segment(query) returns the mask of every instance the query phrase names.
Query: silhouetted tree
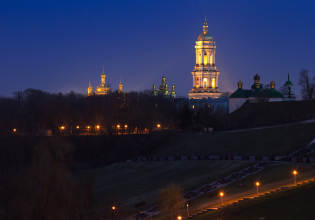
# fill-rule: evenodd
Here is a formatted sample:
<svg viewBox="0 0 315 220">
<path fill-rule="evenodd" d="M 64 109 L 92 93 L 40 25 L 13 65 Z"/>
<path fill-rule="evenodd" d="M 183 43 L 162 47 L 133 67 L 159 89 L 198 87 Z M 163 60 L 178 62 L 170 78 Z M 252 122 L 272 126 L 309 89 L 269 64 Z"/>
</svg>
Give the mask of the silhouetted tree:
<svg viewBox="0 0 315 220">
<path fill-rule="evenodd" d="M 186 102 L 182 107 L 180 110 L 179 115 L 180 122 L 179 127 L 183 130 L 188 130 L 186 129 L 192 125 L 192 117 L 193 113 L 189 106 L 190 105 Z"/>
<path fill-rule="evenodd" d="M 302 88 L 301 89 L 301 93 L 303 100 L 311 100 L 315 99 L 315 77 L 314 77 L 311 79 L 308 74 L 309 71 L 304 69 L 302 69 L 299 74 L 300 75 L 299 80 L 299 84 Z"/>
</svg>

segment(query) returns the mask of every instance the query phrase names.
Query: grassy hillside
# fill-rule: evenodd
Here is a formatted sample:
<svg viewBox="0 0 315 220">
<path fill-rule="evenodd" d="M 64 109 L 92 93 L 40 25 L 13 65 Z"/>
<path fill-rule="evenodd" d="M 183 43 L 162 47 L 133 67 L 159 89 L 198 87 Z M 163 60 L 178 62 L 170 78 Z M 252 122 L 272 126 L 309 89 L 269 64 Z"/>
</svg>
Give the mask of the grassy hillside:
<svg viewBox="0 0 315 220">
<path fill-rule="evenodd" d="M 254 103 L 247 103 L 237 110 L 228 115 L 227 120 L 225 125 L 227 129 L 234 129 L 236 122 L 237 128 L 243 128 L 268 125 L 288 123 L 297 121 L 306 120 L 307 118 L 306 116 L 310 114 L 315 114 L 315 102 L 303 101 L 293 101 L 291 102 L 276 102 Z"/>
<path fill-rule="evenodd" d="M 301 164 L 281 163 L 277 163 L 271 167 L 249 176 L 241 180 L 232 183 L 213 192 L 201 196 L 191 201 L 190 212 L 191 214 L 199 212 L 208 208 L 221 206 L 218 192 L 223 191 L 225 195 L 223 200 L 224 204 L 229 204 L 245 197 L 256 196 L 256 189 L 255 182 L 260 181 L 259 193 L 262 194 L 271 190 L 277 189 L 283 186 L 290 186 L 294 185 L 294 178 L 292 173 L 293 169 L 298 171 L 297 179 L 297 183 L 310 179 L 315 177 L 315 166 L 311 164 Z M 232 215 L 227 218 L 219 218 L 216 213 L 211 212 L 200 216 L 198 219 L 233 219 Z M 249 217 L 240 215 L 240 217 L 235 219 L 259 219 L 256 217 L 263 217 L 267 215 L 256 216 L 254 215 Z M 155 219 L 163 220 L 169 219 L 166 213 L 155 217 Z M 186 209 L 175 215 L 187 216 Z M 261 197 L 262 199 L 271 200 L 268 202 L 272 202 L 274 198 L 267 197 Z M 238 209 L 233 207 L 231 207 L 222 212 L 230 213 L 230 209 Z M 238 186 L 241 182 L 246 187 L 239 188 Z M 267 219 L 283 219 L 275 217 L 265 218 Z M 268 208 L 271 213 L 274 209 L 272 206 Z M 241 204 L 251 204 L 249 203 L 245 202 Z M 296 220 L 300 218 L 292 218 Z M 293 198 L 290 202 L 294 201 Z M 265 210 L 266 213 L 269 210 Z M 251 209 L 246 209 L 247 211 Z"/>
<path fill-rule="evenodd" d="M 304 147 L 315 138 L 315 123 L 308 123 L 304 124 L 297 124 L 278 127 L 232 132 L 197 133 L 186 133 L 178 134 L 168 142 L 160 147 L 154 154 L 155 155 L 163 156 L 172 155 L 195 155 L 220 154 L 243 155 L 286 155 L 296 150 L 301 146 Z"/>
<path fill-rule="evenodd" d="M 185 190 L 190 190 L 195 189 L 202 185 L 213 182 L 218 179 L 229 175 L 253 164 L 252 162 L 240 162 L 230 161 L 226 162 L 218 161 L 180 161 L 170 162 L 167 161 L 163 162 L 116 163 L 106 167 L 88 171 L 83 171 L 76 174 L 77 177 L 88 175 L 94 176 L 95 180 L 95 194 L 99 208 L 111 198 L 115 198 L 116 202 L 120 203 L 124 203 L 127 210 L 127 213 L 132 214 L 136 211 L 142 211 L 146 208 L 152 206 L 158 194 L 160 189 L 172 183 L 180 184 Z M 134 204 L 142 201 L 146 201 L 148 204 L 138 209 L 133 209 Z"/>
<path fill-rule="evenodd" d="M 289 189 L 264 196 L 257 199 L 246 201 L 243 202 L 234 206 L 224 208 L 220 210 L 207 214 L 202 215 L 194 219 L 197 220 L 213 219 L 229 220 L 258 219 L 262 219 L 262 217 L 266 217 L 263 219 L 276 219 L 280 220 L 283 219 L 288 220 L 305 219 L 309 220 L 314 219 L 315 212 L 314 205 L 315 194 L 314 191 L 315 185 L 315 181 L 311 182 L 311 183 L 299 186 Z"/>
</svg>

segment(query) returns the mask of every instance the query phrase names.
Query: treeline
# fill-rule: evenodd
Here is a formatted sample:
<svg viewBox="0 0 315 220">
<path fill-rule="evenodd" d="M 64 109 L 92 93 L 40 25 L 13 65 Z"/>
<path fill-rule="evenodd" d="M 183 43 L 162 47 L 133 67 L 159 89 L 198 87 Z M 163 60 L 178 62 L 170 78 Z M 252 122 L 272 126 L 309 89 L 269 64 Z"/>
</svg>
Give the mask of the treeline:
<svg viewBox="0 0 315 220">
<path fill-rule="evenodd" d="M 218 117 L 213 117 L 214 112 L 209 108 L 205 110 L 206 106 L 194 110 L 190 109 L 189 115 L 181 115 L 183 105 L 176 105 L 174 99 L 167 99 L 161 96 L 154 97 L 147 91 L 122 93 L 114 92 L 104 96 L 93 96 L 85 97 L 84 95 L 72 92 L 64 94 L 60 93 L 50 93 L 34 89 L 26 89 L 25 91 L 15 92 L 13 98 L 4 97 L 0 97 L 0 133 L 3 134 L 10 134 L 15 128 L 18 134 L 31 135 L 35 135 L 38 130 L 52 130 L 53 135 L 60 135 L 60 127 L 65 126 L 64 134 L 70 134 L 70 129 L 74 130 L 78 126 L 82 129 L 88 126 L 94 127 L 100 124 L 100 133 L 107 134 L 113 134 L 119 124 L 124 132 L 133 133 L 136 128 L 140 131 L 146 129 L 150 131 L 157 129 L 157 124 L 161 124 L 161 129 L 176 129 L 180 128 L 184 130 L 194 127 L 194 129 L 200 130 L 204 127 L 214 126 Z M 182 126 L 184 121 L 188 121 L 188 126 Z M 216 111 L 216 114 L 223 114 L 223 112 Z M 207 119 L 205 120 L 200 118 L 201 115 Z"/>
<path fill-rule="evenodd" d="M 84 175 L 73 175 L 70 170 L 75 156 L 75 146 L 70 142 L 61 137 L 45 138 L 36 139 L 29 137 L 17 137 L 11 136 L 11 141 L 1 142 L 0 153 L 0 207 L 2 211 L 0 214 L 1 219 L 19 220 L 20 219 L 29 220 L 72 219 L 93 220 L 120 219 L 121 215 L 124 215 L 123 207 L 116 201 L 111 198 L 106 198 L 104 204 L 100 204 L 101 209 L 95 209 L 96 200 L 94 196 L 94 180 L 92 176 Z M 120 212 L 112 212 L 111 207 L 114 206 L 119 207 Z"/>
</svg>

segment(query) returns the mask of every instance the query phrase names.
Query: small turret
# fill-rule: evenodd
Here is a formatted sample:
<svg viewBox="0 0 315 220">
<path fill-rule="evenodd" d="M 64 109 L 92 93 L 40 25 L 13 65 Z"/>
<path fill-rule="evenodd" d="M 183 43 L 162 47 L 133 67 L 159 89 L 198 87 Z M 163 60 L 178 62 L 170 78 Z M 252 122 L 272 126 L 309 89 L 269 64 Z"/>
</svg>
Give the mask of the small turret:
<svg viewBox="0 0 315 220">
<path fill-rule="evenodd" d="M 243 84 L 240 80 L 237 84 L 238 85 L 238 89 L 242 89 Z"/>
<path fill-rule="evenodd" d="M 275 82 L 272 80 L 270 83 L 270 89 L 275 89 Z"/>
<path fill-rule="evenodd" d="M 88 90 L 88 94 L 87 95 L 89 96 L 93 94 L 92 90 L 92 86 L 90 81 L 89 84 L 89 86 L 87 92 Z"/>
<path fill-rule="evenodd" d="M 174 83 L 172 85 L 172 89 L 170 93 L 171 98 L 176 98 L 176 95 Z"/>
<path fill-rule="evenodd" d="M 256 89 L 260 89 L 261 88 L 260 83 L 260 81 L 258 79 L 255 83 L 255 87 Z"/>
<path fill-rule="evenodd" d="M 157 95 L 157 94 L 155 82 L 155 80 L 153 86 L 153 91 L 150 93 L 155 96 Z"/>
<path fill-rule="evenodd" d="M 119 91 L 122 92 L 122 89 L 123 85 L 121 84 L 121 80 L 120 78 Z"/>
</svg>

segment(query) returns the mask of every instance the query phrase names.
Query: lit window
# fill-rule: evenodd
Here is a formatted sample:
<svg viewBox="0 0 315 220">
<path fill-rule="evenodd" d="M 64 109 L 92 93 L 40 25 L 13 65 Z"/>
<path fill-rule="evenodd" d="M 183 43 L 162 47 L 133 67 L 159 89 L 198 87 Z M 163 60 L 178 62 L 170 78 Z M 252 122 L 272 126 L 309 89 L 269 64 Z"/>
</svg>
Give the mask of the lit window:
<svg viewBox="0 0 315 220">
<path fill-rule="evenodd" d="M 203 82 L 204 80 L 204 88 L 207 88 L 207 78 L 204 78 Z"/>
<path fill-rule="evenodd" d="M 205 52 L 204 57 L 204 65 L 207 65 L 207 54 Z"/>
<path fill-rule="evenodd" d="M 192 105 L 192 108 L 194 108 L 194 105 Z"/>
<path fill-rule="evenodd" d="M 212 78 L 212 87 L 214 90 L 215 86 L 215 78 Z"/>
</svg>

